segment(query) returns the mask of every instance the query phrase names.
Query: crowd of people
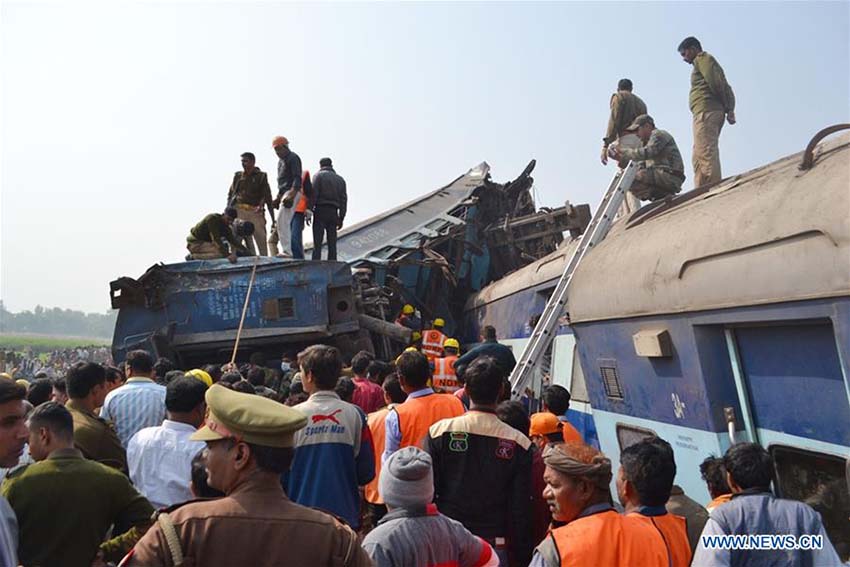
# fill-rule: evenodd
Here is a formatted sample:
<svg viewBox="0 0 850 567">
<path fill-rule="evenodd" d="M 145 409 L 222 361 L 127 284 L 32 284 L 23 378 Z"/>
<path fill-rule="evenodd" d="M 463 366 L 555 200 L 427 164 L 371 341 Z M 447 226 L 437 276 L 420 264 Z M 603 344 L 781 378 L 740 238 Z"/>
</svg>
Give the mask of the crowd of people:
<svg viewBox="0 0 850 567">
<path fill-rule="evenodd" d="M 434 361 L 414 347 L 392 361 L 380 361 L 364 350 L 345 362 L 335 347 L 318 344 L 286 356 L 272 369 L 258 352 L 244 365 L 211 365 L 186 371 L 142 351 L 131 351 L 120 368 L 79 360 L 60 380 L 23 384 L 0 377 L 0 466 L 7 467 L 0 491 L 0 566 L 121 564 L 143 566 L 202 565 L 554 566 L 573 565 L 659 566 L 781 564 L 834 565 L 839 561 L 816 511 L 800 502 L 776 498 L 770 489 L 773 466 L 769 454 L 757 444 L 734 444 L 723 457 L 708 459 L 700 468 L 713 499 L 707 511 L 675 485 L 676 464 L 670 443 L 652 436 L 623 448 L 616 472 L 609 458 L 586 443 L 567 417 L 571 397 L 565 388 L 553 384 L 542 393 L 543 411 L 529 415 L 526 404 L 510 400 L 506 379 L 510 369 L 494 336 L 469 353 L 460 377 L 463 391 L 448 392 L 433 383 Z M 824 535 L 824 549 L 748 553 L 701 546 L 700 535 L 752 534 Z"/>
<path fill-rule="evenodd" d="M 37 352 L 31 348 L 27 348 L 21 351 L 8 351 L 0 352 L 0 373 L 4 373 L 15 379 L 54 378 L 63 376 L 71 366 L 80 361 L 93 362 L 105 365 L 112 365 L 112 358 L 110 348 L 105 346 L 91 345 L 73 348 L 57 349 L 44 353 Z"/>
</svg>

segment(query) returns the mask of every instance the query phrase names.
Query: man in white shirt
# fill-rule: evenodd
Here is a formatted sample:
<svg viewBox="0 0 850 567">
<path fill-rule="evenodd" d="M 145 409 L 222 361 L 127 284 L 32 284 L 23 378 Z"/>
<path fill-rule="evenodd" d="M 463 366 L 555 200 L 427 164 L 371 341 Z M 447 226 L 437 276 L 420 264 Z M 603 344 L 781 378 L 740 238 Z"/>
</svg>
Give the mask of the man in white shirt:
<svg viewBox="0 0 850 567">
<path fill-rule="evenodd" d="M 165 403 L 167 417 L 161 426 L 144 428 L 137 432 L 128 442 L 127 455 L 130 477 L 133 483 L 155 508 L 162 508 L 193 499 L 190 489 L 192 470 L 192 460 L 205 446 L 204 442 L 190 441 L 189 437 L 203 424 L 206 410 L 205 397 L 207 386 L 198 379 L 186 376 L 175 379 L 167 385 Z"/>
</svg>

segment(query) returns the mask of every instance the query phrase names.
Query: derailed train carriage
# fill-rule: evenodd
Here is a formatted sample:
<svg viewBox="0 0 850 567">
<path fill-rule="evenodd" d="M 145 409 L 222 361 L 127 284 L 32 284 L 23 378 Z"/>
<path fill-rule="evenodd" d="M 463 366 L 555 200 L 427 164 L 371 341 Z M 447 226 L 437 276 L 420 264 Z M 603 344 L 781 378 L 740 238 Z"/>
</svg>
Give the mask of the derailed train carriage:
<svg viewBox="0 0 850 567">
<path fill-rule="evenodd" d="M 130 349 L 141 348 L 172 359 L 182 367 L 230 360 L 244 308 L 245 317 L 238 355 L 240 361 L 259 351 L 269 362 L 316 342 L 337 345 L 347 359 L 360 349 L 375 350 L 382 359 L 393 359 L 410 341 L 410 331 L 391 323 L 404 302 L 417 305 L 426 319 L 442 317 L 454 331 L 466 295 L 555 249 L 566 230 L 578 235 L 590 220 L 588 205 L 536 210 L 531 193 L 533 162 L 514 180 L 503 184 L 492 181 L 487 163 L 480 164 L 447 185 L 403 205 L 341 231 L 338 246 L 340 262 L 318 262 L 256 258 L 256 273 L 247 307 L 245 303 L 255 259 L 241 257 L 235 265 L 221 259 L 155 265 L 139 278 L 122 277 L 110 283 L 112 308 L 120 309 L 113 339 L 114 360 L 122 361 Z"/>
<path fill-rule="evenodd" d="M 579 265 L 570 288 L 568 312 L 548 360 L 550 379 L 571 389 L 582 425 L 591 427 L 602 449 L 617 466 L 621 449 L 644 436 L 659 435 L 672 443 L 678 467 L 676 482 L 693 498 L 705 504 L 710 500 L 698 466 L 709 455 L 722 455 L 732 442 L 745 440 L 762 444 L 775 459 L 774 486 L 780 496 L 806 501 L 821 513 L 830 538 L 845 561 L 850 553 L 850 505 L 845 468 L 850 449 L 850 139 L 850 133 L 821 142 L 828 129 L 814 138 L 806 151 L 661 203 L 648 205 L 613 226 L 608 236 Z M 481 291 L 466 304 L 467 335 L 471 336 L 484 324 L 494 324 L 519 353 L 570 255 L 566 247 Z"/>
</svg>

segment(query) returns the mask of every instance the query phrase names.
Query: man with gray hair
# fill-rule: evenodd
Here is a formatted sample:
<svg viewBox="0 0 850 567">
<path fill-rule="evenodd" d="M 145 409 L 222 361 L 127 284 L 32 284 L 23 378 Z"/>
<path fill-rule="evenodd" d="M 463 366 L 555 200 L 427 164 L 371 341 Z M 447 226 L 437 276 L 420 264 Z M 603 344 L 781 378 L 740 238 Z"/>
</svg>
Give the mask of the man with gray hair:
<svg viewBox="0 0 850 567">
<path fill-rule="evenodd" d="M 378 567 L 392 567 L 398 565 L 457 565 L 461 567 L 498 567 L 499 559 L 488 543 L 470 532 L 459 522 L 442 515 L 432 503 L 434 492 L 434 484 L 432 462 L 430 455 L 421 449 L 411 446 L 396 451 L 384 463 L 379 482 L 379 491 L 389 511 L 379 522 L 377 527 L 365 537 L 362 546 Z"/>
</svg>

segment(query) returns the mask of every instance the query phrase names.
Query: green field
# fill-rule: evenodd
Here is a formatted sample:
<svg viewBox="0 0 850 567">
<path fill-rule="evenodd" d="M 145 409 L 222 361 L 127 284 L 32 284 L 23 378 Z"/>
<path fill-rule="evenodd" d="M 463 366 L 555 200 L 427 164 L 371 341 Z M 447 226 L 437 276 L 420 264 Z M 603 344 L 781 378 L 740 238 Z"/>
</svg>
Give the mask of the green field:
<svg viewBox="0 0 850 567">
<path fill-rule="evenodd" d="M 94 345 L 103 346 L 107 346 L 111 343 L 108 339 L 100 338 L 38 335 L 20 334 L 0 334 L 0 349 L 4 350 L 21 351 L 28 347 L 37 352 L 48 352 L 54 350 Z"/>
</svg>

